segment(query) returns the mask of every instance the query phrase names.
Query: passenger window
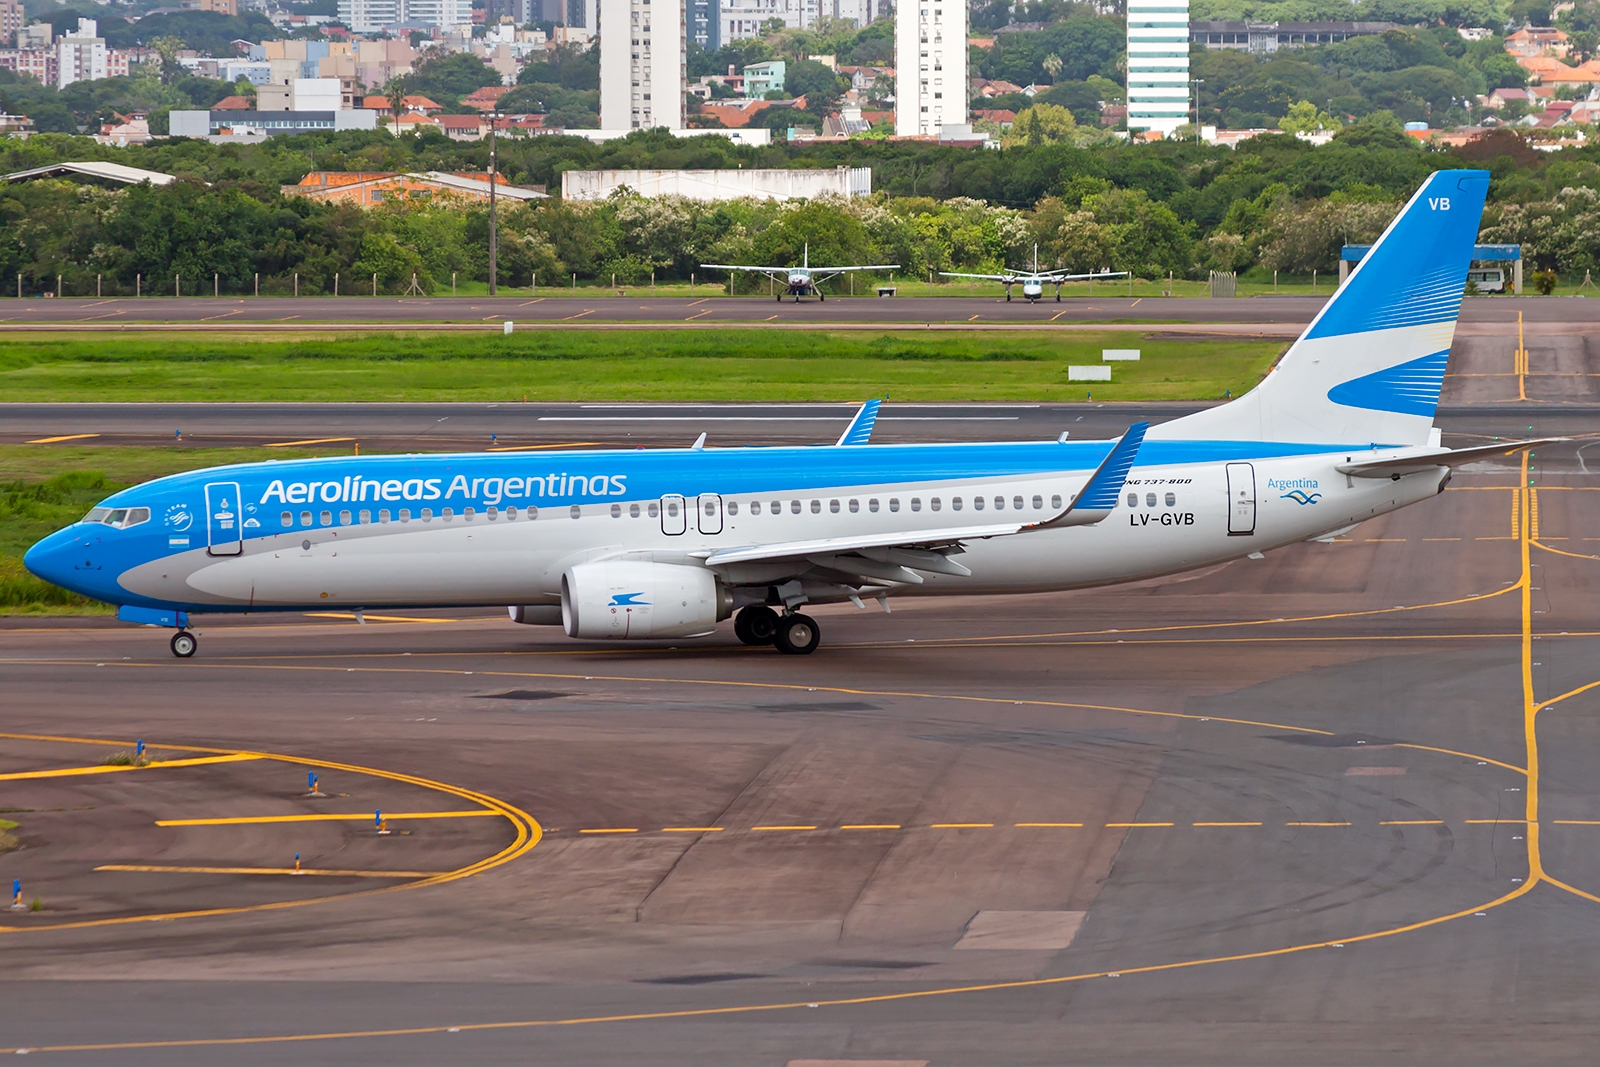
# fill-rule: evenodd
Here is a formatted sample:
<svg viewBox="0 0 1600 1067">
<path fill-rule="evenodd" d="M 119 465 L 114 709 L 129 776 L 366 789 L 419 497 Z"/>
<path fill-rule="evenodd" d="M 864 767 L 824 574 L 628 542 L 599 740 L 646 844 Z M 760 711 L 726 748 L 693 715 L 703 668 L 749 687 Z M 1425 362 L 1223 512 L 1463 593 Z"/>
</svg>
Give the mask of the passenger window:
<svg viewBox="0 0 1600 1067">
<path fill-rule="evenodd" d="M 1059 510 L 1062 506 L 1062 500 L 1061 495 L 1057 494 L 1051 496 L 1051 507 Z"/>
<path fill-rule="evenodd" d="M 840 511 L 840 502 L 836 498 L 830 501 L 829 509 L 831 514 L 838 514 Z"/>
<path fill-rule="evenodd" d="M 537 519 L 539 510 L 536 506 L 530 505 L 525 509 L 525 517 L 530 520 Z"/>
<path fill-rule="evenodd" d="M 306 511 L 301 513 L 300 518 L 300 526 L 307 527 L 312 525 L 312 512 Z"/>
<path fill-rule="evenodd" d="M 1176 500 L 1175 493 L 1171 492 L 1165 493 L 1165 505 L 1170 508 L 1176 506 Z"/>
<path fill-rule="evenodd" d="M 620 504 L 613 503 L 610 508 L 610 514 L 613 519 L 620 518 L 622 514 L 622 509 Z"/>
<path fill-rule="evenodd" d="M 974 510 L 980 511 L 984 509 L 985 505 L 984 499 L 980 496 L 975 496 L 973 502 Z"/>
<path fill-rule="evenodd" d="M 647 510 L 648 516 L 653 519 L 659 517 L 659 505 L 654 502 L 648 503 Z"/>
<path fill-rule="evenodd" d="M 889 509 L 891 513 L 897 513 L 900 509 L 900 502 L 898 498 L 889 498 Z"/>
<path fill-rule="evenodd" d="M 1018 495 L 1013 498 L 1012 507 L 1017 510 L 1023 509 L 1024 505 L 1024 500 L 1022 496 Z"/>
<path fill-rule="evenodd" d="M 1032 507 L 1036 510 L 1043 509 L 1043 499 L 1041 495 L 1035 495 L 1032 499 Z"/>
<path fill-rule="evenodd" d="M 514 521 L 518 518 L 517 514 L 518 510 L 516 506 L 509 506 L 506 510 L 506 516 L 509 521 Z"/>
<path fill-rule="evenodd" d="M 1145 503 L 1147 507 L 1155 507 L 1157 503 L 1157 496 L 1154 492 L 1146 494 Z"/>
<path fill-rule="evenodd" d="M 820 514 L 821 510 L 821 504 L 819 500 L 814 499 L 810 501 L 811 507 L 811 512 L 814 514 Z"/>
<path fill-rule="evenodd" d="M 753 515 L 761 515 L 761 502 L 757 500 L 753 500 L 750 504 L 750 513 Z"/>
<path fill-rule="evenodd" d="M 914 497 L 910 499 L 910 510 L 913 512 L 920 512 L 921 508 L 921 499 Z"/>
<path fill-rule="evenodd" d="M 342 510 L 340 513 L 340 525 L 347 525 L 351 524 L 352 518 L 352 513 L 348 510 Z"/>
<path fill-rule="evenodd" d="M 769 507 L 770 514 L 776 516 L 781 514 L 782 510 L 782 506 L 781 501 L 775 500 L 770 502 Z"/>
<path fill-rule="evenodd" d="M 281 515 L 281 525 L 288 527 L 293 526 L 293 513 L 285 511 Z"/>
<path fill-rule="evenodd" d="M 727 504 L 728 512 L 729 516 L 735 516 L 738 514 L 739 508 L 737 501 L 730 500 Z M 708 514 L 713 514 L 713 511 L 708 510 Z"/>
<path fill-rule="evenodd" d="M 331 511 L 325 510 L 320 513 L 320 525 L 327 526 L 332 524 L 332 515 Z"/>
<path fill-rule="evenodd" d="M 570 517 L 575 520 L 580 519 L 582 514 L 582 510 L 580 505 L 574 504 L 570 508 Z M 676 514 L 675 505 L 672 510 L 672 514 Z"/>
<path fill-rule="evenodd" d="M 708 516 L 715 516 L 715 502 L 709 500 L 704 503 L 704 513 Z"/>
<path fill-rule="evenodd" d="M 848 505 L 850 513 L 858 513 L 860 509 L 860 504 L 858 499 L 851 499 Z"/>
<path fill-rule="evenodd" d="M 432 508 L 423 508 L 420 512 L 420 517 L 423 522 L 430 522 L 433 516 Z"/>
<path fill-rule="evenodd" d="M 679 505 L 677 501 L 671 501 L 666 504 L 668 518 L 677 518 L 679 514 Z M 578 506 L 574 505 L 575 509 Z"/>
<path fill-rule="evenodd" d="M 474 520 L 475 515 L 475 510 L 470 507 L 463 508 L 463 518 L 468 521 Z"/>
<path fill-rule="evenodd" d="M 491 504 L 486 510 L 486 517 L 491 521 L 496 521 L 499 515 L 498 508 Z"/>
<path fill-rule="evenodd" d="M 371 513 L 369 509 L 364 509 L 359 512 L 359 522 L 364 525 L 371 523 Z"/>
<path fill-rule="evenodd" d="M 1005 498 L 1001 496 L 997 496 L 993 498 L 993 505 L 996 510 L 1003 510 L 1005 507 Z"/>
<path fill-rule="evenodd" d="M 961 497 L 952 498 L 951 505 L 953 511 L 961 511 L 963 506 L 963 501 Z"/>
<path fill-rule="evenodd" d="M 936 512 L 941 510 L 941 498 L 937 497 L 933 497 L 930 501 L 930 510 Z"/>
<path fill-rule="evenodd" d="M 387 509 L 381 509 L 378 513 L 378 520 L 380 524 L 387 524 L 390 520 L 390 511 Z"/>
<path fill-rule="evenodd" d="M 1130 507 L 1136 507 L 1138 503 L 1138 497 L 1137 493 L 1127 493 L 1127 505 Z"/>
<path fill-rule="evenodd" d="M 410 509 L 403 508 L 398 511 L 398 518 L 401 523 L 409 523 L 411 516 Z"/>
<path fill-rule="evenodd" d="M 869 511 L 876 514 L 879 510 L 879 500 L 876 498 L 870 498 L 868 504 Z"/>
<path fill-rule="evenodd" d="M 629 514 L 630 518 L 637 518 L 640 516 L 641 510 L 638 503 L 632 503 L 629 507 Z"/>
</svg>

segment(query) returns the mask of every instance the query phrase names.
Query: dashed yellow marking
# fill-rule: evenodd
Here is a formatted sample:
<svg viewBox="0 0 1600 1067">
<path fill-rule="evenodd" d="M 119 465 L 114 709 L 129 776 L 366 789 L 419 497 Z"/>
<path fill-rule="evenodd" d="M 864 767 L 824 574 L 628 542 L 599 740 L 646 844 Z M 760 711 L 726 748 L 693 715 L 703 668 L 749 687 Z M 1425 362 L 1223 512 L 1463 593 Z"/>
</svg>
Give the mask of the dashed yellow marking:
<svg viewBox="0 0 1600 1067">
<path fill-rule="evenodd" d="M 1378 825 L 1387 826 L 1433 825 L 1444 825 L 1444 820 L 1396 820 L 1394 821 L 1382 821 Z"/>
<path fill-rule="evenodd" d="M 708 833 L 723 832 L 724 827 L 664 827 L 661 832 L 666 833 Z"/>
<path fill-rule="evenodd" d="M 1313 822 L 1300 821 L 1284 823 L 1288 827 L 1348 827 L 1352 825 L 1350 822 Z"/>
<path fill-rule="evenodd" d="M 937 823 L 930 826 L 931 829 L 957 829 L 980 828 L 991 828 L 995 825 L 992 823 Z"/>
<path fill-rule="evenodd" d="M 1600 820 L 1553 820 L 1554 825 L 1573 825 L 1600 826 Z"/>
<path fill-rule="evenodd" d="M 773 831 L 814 831 L 818 827 L 814 825 L 761 825 L 751 827 L 751 831 L 758 831 L 762 832 Z"/>
<path fill-rule="evenodd" d="M 26 441 L 27 444 L 42 444 L 94 438 L 101 436 L 99 433 L 82 433 L 76 434 L 48 437 Z"/>
<path fill-rule="evenodd" d="M 1172 827 L 1175 823 L 1167 822 L 1115 822 L 1105 824 L 1107 828 L 1153 828 Z"/>
<path fill-rule="evenodd" d="M 1054 822 L 1022 822 L 1013 824 L 1017 828 L 1082 828 L 1084 824 L 1080 823 Z"/>
<path fill-rule="evenodd" d="M 455 623 L 462 620 L 439 618 L 413 617 L 364 614 L 363 618 L 368 621 L 410 623 Z M 351 612 L 308 612 L 303 615 L 308 618 L 323 618 L 356 620 L 356 615 Z"/>
<path fill-rule="evenodd" d="M 438 871 L 383 871 L 305 868 L 297 870 L 293 868 L 226 867 L 190 866 L 131 865 L 109 864 L 93 868 L 98 872 L 214 874 L 227 875 L 315 876 L 326 877 L 395 878 L 401 879 L 437 877 L 448 872 Z"/>
<path fill-rule="evenodd" d="M 613 834 L 636 833 L 640 832 L 638 828 L 593 828 L 589 829 L 581 829 L 577 832 L 581 834 Z"/>
<path fill-rule="evenodd" d="M 349 442 L 357 439 L 352 437 L 331 437 L 333 438 L 311 439 L 283 442 L 267 443 L 262 446 L 271 448 L 305 446 L 321 444 Z"/>
<path fill-rule="evenodd" d="M 326 821 L 354 821 L 375 822 L 375 812 L 357 813 L 327 813 L 162 820 L 156 821 L 155 825 L 166 827 L 321 822 Z M 500 816 L 499 812 L 489 809 L 473 809 L 454 811 L 384 813 L 384 821 L 485 817 Z"/>
<path fill-rule="evenodd" d="M 897 830 L 901 828 L 899 824 L 845 824 L 840 827 L 841 830 Z"/>
<path fill-rule="evenodd" d="M 265 758 L 257 754 L 235 754 L 166 761 L 152 761 L 142 766 L 133 764 L 105 765 L 0 774 L 0 781 L 8 781 L 42 779 L 173 768 L 248 761 Z"/>
<path fill-rule="evenodd" d="M 1198 827 L 1259 827 L 1263 825 L 1261 822 L 1194 822 L 1191 826 Z"/>
<path fill-rule="evenodd" d="M 1468 819 L 1463 822 L 1468 825 L 1496 825 L 1500 824 L 1521 825 L 1527 825 L 1529 820 L 1523 819 Z"/>
</svg>

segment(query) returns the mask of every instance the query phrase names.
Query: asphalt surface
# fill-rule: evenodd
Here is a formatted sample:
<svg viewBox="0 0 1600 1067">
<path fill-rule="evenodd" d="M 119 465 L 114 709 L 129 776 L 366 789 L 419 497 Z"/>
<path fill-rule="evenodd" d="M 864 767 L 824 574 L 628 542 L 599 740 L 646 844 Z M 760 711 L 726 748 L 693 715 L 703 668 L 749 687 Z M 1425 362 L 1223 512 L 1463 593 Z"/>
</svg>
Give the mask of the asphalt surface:
<svg viewBox="0 0 1600 1067">
<path fill-rule="evenodd" d="M 587 326 L 630 324 L 708 326 L 736 324 L 791 326 L 954 326 L 980 328 L 1023 326 L 1168 322 L 1232 332 L 1277 334 L 1310 322 L 1326 296 L 1266 296 L 1236 299 L 1184 298 L 1130 298 L 1113 293 L 1031 303 L 1018 299 L 949 296 L 780 301 L 763 298 L 652 298 L 637 292 L 632 295 L 519 296 L 471 298 L 317 297 L 296 298 L 168 297 L 0 301 L 0 332 L 49 326 L 118 330 L 122 325 L 176 324 L 217 329 L 303 329 L 320 325 L 500 328 L 505 320 L 526 324 Z M 1582 298 L 1493 297 L 1466 300 L 1461 318 L 1463 333 L 1513 324 L 1520 310 L 1527 322 L 1556 327 L 1600 321 L 1600 303 Z"/>
<path fill-rule="evenodd" d="M 1266 1064 L 1590 1062 L 1600 1021 L 1591 991 L 1600 975 L 1600 815 L 1591 781 L 1600 739 L 1594 689 L 1533 709 L 1595 681 L 1600 613 L 1588 592 L 1600 559 L 1580 441 L 1541 449 L 1528 472 L 1504 460 L 1464 468 L 1441 497 L 1364 525 L 1336 544 L 1307 544 L 1173 579 L 1071 594 L 897 603 L 894 612 L 819 609 L 824 648 L 804 661 L 740 647 L 726 631 L 708 642 L 621 648 L 581 644 L 493 613 L 409 612 L 402 621 L 280 616 L 202 624 L 197 658 L 173 660 L 163 632 L 81 620 L 11 620 L 0 643 L 8 735 L 0 745 L 0 776 L 89 768 L 143 738 L 158 757 L 213 762 L 0 781 L 0 803 L 24 848 L 0 855 L 0 879 L 19 878 L 44 911 L 0 914 L 6 953 L 0 1047 L 38 1049 L 48 1062 L 106 1064 L 384 1063 L 784 1064 L 813 1060 L 996 1064 Z M 1495 434 L 1507 416 L 1487 402 L 1445 420 L 1462 441 Z M 247 817 L 281 821 L 157 826 L 161 821 Z M 1595 419 L 1563 408 L 1564 426 L 1582 433 Z M 382 808 L 393 818 L 383 837 L 368 816 Z M 308 770 L 329 797 L 304 798 Z M 281 874 L 298 854 L 314 876 Z"/>
</svg>

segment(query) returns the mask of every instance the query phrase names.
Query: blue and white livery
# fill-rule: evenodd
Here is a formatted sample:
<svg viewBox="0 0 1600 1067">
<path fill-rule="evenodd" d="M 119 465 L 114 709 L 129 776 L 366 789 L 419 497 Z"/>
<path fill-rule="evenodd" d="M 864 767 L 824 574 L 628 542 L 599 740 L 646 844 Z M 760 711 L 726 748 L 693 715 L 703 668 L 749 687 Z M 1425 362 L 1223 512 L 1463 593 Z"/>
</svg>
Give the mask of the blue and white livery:
<svg viewBox="0 0 1600 1067">
<path fill-rule="evenodd" d="M 733 615 L 740 640 L 804 654 L 817 648 L 820 630 L 804 605 L 919 595 L 1023 593 L 1123 582 L 1194 568 L 1333 533 L 1440 492 L 1454 463 L 1519 445 L 1446 451 L 1431 424 L 1490 176 L 1482 171 L 1442 171 L 1426 182 L 1343 286 L 1258 388 L 1232 403 L 1108 441 L 880 446 L 867 444 L 878 404 L 870 401 L 834 446 L 663 450 L 373 456 L 238 465 L 163 478 L 113 495 L 75 524 L 30 548 L 25 565 L 44 579 L 119 606 L 123 620 L 176 627 L 175 654 L 193 655 L 192 613 L 506 605 L 517 623 L 562 625 L 571 637 L 621 640 L 704 636 Z"/>
</svg>

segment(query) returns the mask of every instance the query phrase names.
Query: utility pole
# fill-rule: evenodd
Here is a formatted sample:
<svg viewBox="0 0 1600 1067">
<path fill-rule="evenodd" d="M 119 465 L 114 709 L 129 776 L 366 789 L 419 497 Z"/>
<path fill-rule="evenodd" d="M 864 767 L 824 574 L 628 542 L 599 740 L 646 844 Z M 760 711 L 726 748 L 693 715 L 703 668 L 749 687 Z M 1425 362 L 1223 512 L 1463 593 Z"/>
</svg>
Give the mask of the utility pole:
<svg viewBox="0 0 1600 1067">
<path fill-rule="evenodd" d="M 497 151 L 496 128 L 498 124 L 499 111 L 497 105 L 491 113 L 489 180 L 490 184 L 489 199 L 489 295 L 493 298 L 497 293 L 497 198 L 496 194 L 497 176 Z"/>
</svg>

